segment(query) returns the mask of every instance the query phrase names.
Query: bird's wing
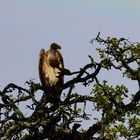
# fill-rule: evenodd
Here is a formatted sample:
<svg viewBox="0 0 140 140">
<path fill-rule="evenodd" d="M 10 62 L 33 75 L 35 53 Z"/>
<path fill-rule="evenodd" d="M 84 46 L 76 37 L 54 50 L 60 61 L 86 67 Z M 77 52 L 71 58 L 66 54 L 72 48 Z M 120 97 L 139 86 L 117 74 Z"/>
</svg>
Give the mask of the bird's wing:
<svg viewBox="0 0 140 140">
<path fill-rule="evenodd" d="M 42 84 L 43 88 L 45 88 L 49 86 L 49 78 L 48 74 L 49 70 L 48 71 L 49 67 L 48 69 L 48 63 L 47 65 L 46 61 L 47 63 L 46 58 L 45 50 L 43 49 L 40 50 L 39 66 L 39 74 L 40 80 Z"/>
</svg>

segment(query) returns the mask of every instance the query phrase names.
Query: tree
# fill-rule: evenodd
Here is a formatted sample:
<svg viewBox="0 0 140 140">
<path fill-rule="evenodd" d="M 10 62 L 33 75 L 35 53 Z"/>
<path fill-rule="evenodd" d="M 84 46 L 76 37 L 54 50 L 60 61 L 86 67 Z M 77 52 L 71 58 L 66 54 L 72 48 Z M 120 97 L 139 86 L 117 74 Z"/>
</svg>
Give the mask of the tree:
<svg viewBox="0 0 140 140">
<path fill-rule="evenodd" d="M 113 38 L 109 37 L 105 39 L 101 38 L 99 33 L 96 38 L 90 42 L 100 45 L 97 49 L 100 56 L 100 61 L 96 62 L 94 58 L 89 55 L 90 63 L 86 65 L 78 71 L 74 72 L 70 72 L 64 69 L 63 74 L 72 78 L 56 91 L 58 92 L 62 90 L 61 100 L 55 99 L 55 96 L 51 94 L 53 89 L 50 88 L 46 91 L 43 90 L 40 84 L 36 84 L 33 80 L 26 82 L 28 88 L 21 87 L 12 83 L 8 84 L 5 88 L 0 90 L 0 136 L 1 140 L 40 140 L 46 139 L 51 140 L 89 140 L 93 139 L 108 140 L 112 139 L 113 140 L 122 138 L 127 139 L 136 139 L 140 138 L 140 90 L 140 43 L 132 43 L 128 40 L 123 38 Z M 108 84 L 108 79 L 100 80 L 98 75 L 104 70 L 109 72 L 113 70 L 122 73 L 123 77 L 137 82 L 138 91 L 135 93 L 128 94 L 129 90 L 124 84 L 115 86 Z M 91 92 L 84 95 L 74 92 L 74 88 L 78 83 L 82 83 L 86 88 L 89 84 L 93 85 Z M 91 119 L 91 124 L 87 129 L 81 128 L 81 122 L 88 119 Z M 86 108 L 88 103 L 92 103 L 91 113 L 92 115 L 86 113 Z M 26 104 L 26 109 L 30 110 L 27 116 L 22 109 L 21 104 Z M 41 99 L 36 99 L 38 94 L 42 95 Z M 98 117 L 94 114 L 97 112 L 101 114 Z M 130 101 L 126 103 L 125 99 Z M 65 90 L 67 93 L 63 94 Z M 78 104 L 83 104 L 83 108 L 82 106 Z"/>
</svg>

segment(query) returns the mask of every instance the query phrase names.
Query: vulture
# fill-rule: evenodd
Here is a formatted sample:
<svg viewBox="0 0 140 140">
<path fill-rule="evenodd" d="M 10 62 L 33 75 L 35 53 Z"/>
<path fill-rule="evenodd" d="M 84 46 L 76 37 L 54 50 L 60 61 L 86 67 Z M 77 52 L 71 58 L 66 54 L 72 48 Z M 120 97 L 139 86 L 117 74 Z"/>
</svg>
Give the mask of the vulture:
<svg viewBox="0 0 140 140">
<path fill-rule="evenodd" d="M 64 74 L 63 76 L 62 71 L 64 68 L 63 58 L 59 50 L 62 48 L 57 44 L 56 43 L 52 43 L 47 51 L 46 51 L 43 49 L 40 50 L 39 67 L 39 75 L 42 86 L 44 90 L 47 90 L 49 87 L 53 87 L 55 89 L 60 89 L 58 88 L 62 87 L 64 80 Z"/>
</svg>

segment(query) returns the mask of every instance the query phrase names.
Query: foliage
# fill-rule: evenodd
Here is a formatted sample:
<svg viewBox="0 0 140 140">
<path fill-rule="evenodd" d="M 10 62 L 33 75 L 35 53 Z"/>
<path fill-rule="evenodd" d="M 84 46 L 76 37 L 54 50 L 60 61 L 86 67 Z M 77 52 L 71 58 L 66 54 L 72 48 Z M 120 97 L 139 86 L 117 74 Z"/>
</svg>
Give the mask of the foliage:
<svg viewBox="0 0 140 140">
<path fill-rule="evenodd" d="M 91 43 L 101 45 L 97 50 L 100 56 L 100 61 L 96 63 L 95 58 L 89 55 L 90 63 L 86 65 L 78 71 L 74 72 L 70 72 L 67 70 L 63 70 L 64 76 L 69 76 L 72 78 L 55 92 L 63 91 L 59 100 L 57 98 L 51 94 L 53 90 L 51 86 L 47 91 L 43 91 L 41 85 L 36 83 L 32 80 L 25 83 L 29 86 L 26 88 L 21 87 L 11 83 L 4 87 L 6 88 L 0 90 L 0 136 L 1 140 L 17 140 L 15 139 L 24 140 L 42 140 L 47 138 L 50 140 L 66 140 L 64 139 L 83 140 L 97 139 L 104 140 L 116 140 L 121 138 L 128 139 L 140 139 L 140 89 L 140 43 L 131 43 L 128 39 L 120 38 L 113 38 L 109 37 L 105 39 L 101 38 L 99 33 L 96 38 L 91 41 Z M 128 88 L 124 85 L 110 85 L 107 79 L 102 80 L 98 77 L 103 70 L 109 71 L 120 71 L 124 78 L 137 82 L 138 91 L 135 93 L 130 93 Z M 86 87 L 89 85 L 93 85 L 92 89 L 90 94 L 81 95 L 80 93 L 75 92 L 74 87 L 80 83 Z M 81 127 L 82 122 L 90 119 L 91 124 L 87 130 Z M 92 103 L 91 114 L 86 113 L 87 105 L 87 104 Z M 22 105 L 26 105 L 26 109 L 29 111 L 27 115 L 22 109 Z M 37 98 L 38 94 L 40 94 L 41 98 Z M 97 111 L 101 115 L 96 116 Z M 129 102 L 125 102 L 127 98 Z"/>
</svg>

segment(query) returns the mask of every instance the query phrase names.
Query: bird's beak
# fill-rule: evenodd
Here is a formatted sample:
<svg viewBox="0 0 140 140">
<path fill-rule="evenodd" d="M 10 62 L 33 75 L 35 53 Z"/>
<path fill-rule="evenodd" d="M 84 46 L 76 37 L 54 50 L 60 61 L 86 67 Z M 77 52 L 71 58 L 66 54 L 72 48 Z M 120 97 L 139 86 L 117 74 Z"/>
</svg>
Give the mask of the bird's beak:
<svg viewBox="0 0 140 140">
<path fill-rule="evenodd" d="M 58 49 L 61 49 L 61 46 L 58 45 Z"/>
</svg>

